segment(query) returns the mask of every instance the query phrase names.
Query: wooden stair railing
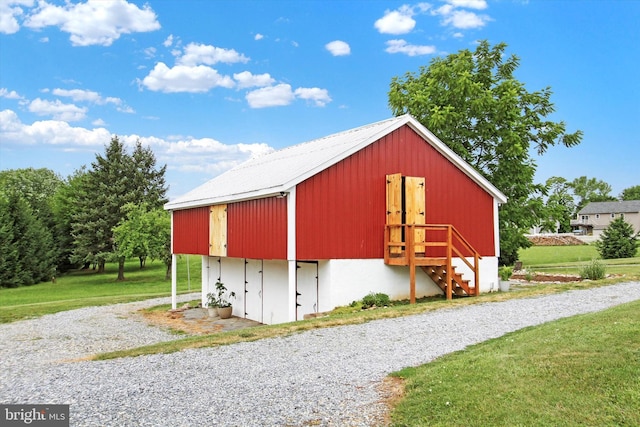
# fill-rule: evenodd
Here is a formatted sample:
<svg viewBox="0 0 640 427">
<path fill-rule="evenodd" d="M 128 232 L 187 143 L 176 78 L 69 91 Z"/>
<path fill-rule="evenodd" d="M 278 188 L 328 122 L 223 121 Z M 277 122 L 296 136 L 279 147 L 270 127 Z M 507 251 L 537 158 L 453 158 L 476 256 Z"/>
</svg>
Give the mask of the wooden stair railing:
<svg viewBox="0 0 640 427">
<path fill-rule="evenodd" d="M 385 225 L 385 235 L 384 260 L 387 265 L 401 265 L 410 267 L 410 302 L 415 304 L 415 274 L 417 266 L 421 267 L 443 291 L 448 299 L 452 299 L 453 294 L 460 296 L 468 295 L 476 297 L 479 293 L 479 265 L 480 255 L 459 232 L 453 225 L 447 224 L 442 225 L 428 224 L 399 224 L 397 225 Z M 470 281 L 463 279 L 461 274 L 455 271 L 452 260 L 454 256 L 462 260 L 474 274 L 474 286 L 470 286 Z M 438 257 L 426 256 L 429 247 L 443 247 L 447 255 Z M 428 239 L 434 234 L 443 234 L 447 237 L 443 239 Z M 416 230 L 425 230 L 418 235 L 426 237 L 416 242 Z M 473 257 L 473 263 L 466 259 Z M 429 231 L 437 233 L 427 233 Z"/>
</svg>

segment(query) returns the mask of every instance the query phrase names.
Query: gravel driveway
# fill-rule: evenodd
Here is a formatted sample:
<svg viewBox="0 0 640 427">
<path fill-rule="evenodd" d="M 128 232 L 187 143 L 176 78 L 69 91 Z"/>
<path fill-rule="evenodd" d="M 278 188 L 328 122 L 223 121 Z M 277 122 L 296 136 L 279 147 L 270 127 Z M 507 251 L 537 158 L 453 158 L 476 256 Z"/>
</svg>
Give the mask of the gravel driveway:
<svg viewBox="0 0 640 427">
<path fill-rule="evenodd" d="M 102 307 L 92 307 L 50 315 L 0 326 L 0 403 L 70 403 L 71 426 L 280 426 L 287 425 L 366 426 L 378 423 L 383 409 L 377 387 L 387 374 L 403 367 L 423 364 L 437 357 L 524 327 L 578 314 L 601 310 L 640 298 L 640 283 L 634 282 L 546 296 L 448 309 L 407 317 L 374 321 L 364 324 L 321 329 L 282 337 L 207 349 L 186 350 L 178 353 L 93 362 L 72 361 L 95 353 L 174 339 L 173 335 L 148 325 L 130 312 L 145 305 L 156 305 L 159 300 Z"/>
</svg>

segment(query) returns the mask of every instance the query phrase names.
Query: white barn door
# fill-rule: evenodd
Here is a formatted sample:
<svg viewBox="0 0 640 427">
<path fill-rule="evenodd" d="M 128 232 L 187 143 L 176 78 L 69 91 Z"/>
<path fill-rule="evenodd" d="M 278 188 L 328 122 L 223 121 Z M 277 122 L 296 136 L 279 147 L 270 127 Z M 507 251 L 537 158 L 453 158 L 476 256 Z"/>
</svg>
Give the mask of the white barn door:
<svg viewBox="0 0 640 427">
<path fill-rule="evenodd" d="M 245 261 L 245 308 L 244 317 L 253 320 L 263 323 L 263 260 L 247 259 Z"/>
<path fill-rule="evenodd" d="M 305 262 L 299 261 L 297 264 L 296 291 L 296 320 L 304 320 L 304 315 L 318 312 L 318 262 Z"/>
</svg>

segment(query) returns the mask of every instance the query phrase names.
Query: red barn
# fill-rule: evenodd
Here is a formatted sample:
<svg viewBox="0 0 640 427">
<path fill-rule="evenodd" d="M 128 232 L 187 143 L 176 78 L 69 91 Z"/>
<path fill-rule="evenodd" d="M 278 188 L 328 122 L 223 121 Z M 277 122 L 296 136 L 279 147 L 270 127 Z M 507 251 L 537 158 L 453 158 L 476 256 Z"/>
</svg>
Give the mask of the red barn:
<svg viewBox="0 0 640 427">
<path fill-rule="evenodd" d="M 499 250 L 498 207 L 507 198 L 413 117 L 404 115 L 286 148 L 245 162 L 164 206 L 172 212 L 172 253 L 202 255 L 202 302 L 218 280 L 236 292 L 233 314 L 270 324 L 302 319 L 306 315 L 329 310 L 361 298 L 371 292 L 384 292 L 393 299 L 412 298 L 440 293 L 466 295 L 496 289 Z"/>
</svg>

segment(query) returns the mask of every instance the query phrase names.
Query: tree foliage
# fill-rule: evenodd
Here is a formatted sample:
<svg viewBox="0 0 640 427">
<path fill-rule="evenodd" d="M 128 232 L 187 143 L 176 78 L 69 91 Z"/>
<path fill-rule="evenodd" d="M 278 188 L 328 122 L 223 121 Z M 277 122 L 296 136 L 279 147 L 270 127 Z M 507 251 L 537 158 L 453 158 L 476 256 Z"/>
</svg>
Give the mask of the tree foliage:
<svg viewBox="0 0 640 427">
<path fill-rule="evenodd" d="M 171 261 L 171 221 L 169 212 L 165 211 L 161 208 L 149 210 L 147 204 L 126 204 L 123 209 L 127 216 L 113 231 L 118 254 L 126 258 L 137 257 L 142 260 L 148 257 L 152 260 L 160 259 L 166 266 L 168 274 L 170 273 Z"/>
<path fill-rule="evenodd" d="M 491 47 L 487 41 L 481 41 L 474 52 L 463 50 L 445 57 L 433 59 L 428 67 L 420 67 L 419 72 L 392 78 L 389 94 L 389 105 L 395 115 L 410 113 L 504 193 L 510 200 L 501 208 L 500 223 L 501 263 L 509 264 L 517 260 L 517 249 L 531 245 L 523 234 L 531 227 L 538 224 L 544 215 L 544 204 L 541 198 L 544 188 L 533 183 L 536 165 L 530 154 L 531 149 L 542 155 L 550 146 L 561 144 L 569 147 L 579 144 L 583 132 L 567 133 L 565 123 L 548 120 L 547 116 L 554 112 L 550 88 L 530 92 L 513 75 L 520 63 L 516 55 L 505 56 L 506 44 L 501 43 Z"/>
<path fill-rule="evenodd" d="M 139 204 L 144 203 L 151 207 L 159 207 L 165 203 L 166 188 L 164 178 L 166 166 L 156 170 L 156 162 L 152 151 L 143 147 L 138 141 L 131 156 L 127 153 L 124 145 L 117 136 L 112 138 L 110 144 L 106 146 L 104 155 L 98 154 L 90 169 L 79 181 L 75 210 L 72 220 L 71 227 L 74 238 L 74 247 L 73 256 L 75 260 L 87 263 L 97 263 L 99 271 L 104 271 L 104 266 L 107 261 L 117 261 L 119 265 L 118 280 L 124 280 L 124 265 L 125 257 L 116 250 L 113 231 L 127 215 L 122 208 L 129 203 Z"/>
<path fill-rule="evenodd" d="M 637 234 L 635 234 L 632 226 L 625 221 L 623 217 L 616 217 L 603 232 L 600 238 L 595 244 L 602 258 L 609 259 L 634 257 L 640 244 Z"/>
<path fill-rule="evenodd" d="M 639 200 L 640 200 L 640 185 L 636 185 L 631 187 L 630 187 L 623 190 L 620 196 L 620 199 L 624 201 Z"/>
<path fill-rule="evenodd" d="M 576 197 L 579 197 L 579 201 L 576 204 L 576 214 L 590 202 L 597 202 L 614 201 L 617 199 L 610 195 L 612 188 L 609 184 L 604 181 L 593 178 L 589 178 L 586 176 L 582 176 L 571 181 L 570 185 Z"/>
<path fill-rule="evenodd" d="M 571 232 L 571 227 L 570 222 L 575 210 L 575 205 L 570 184 L 567 180 L 561 177 L 550 177 L 545 184 L 546 190 L 548 195 L 546 205 L 547 212 L 542 221 L 542 229 L 548 231 L 564 233 Z"/>
</svg>

